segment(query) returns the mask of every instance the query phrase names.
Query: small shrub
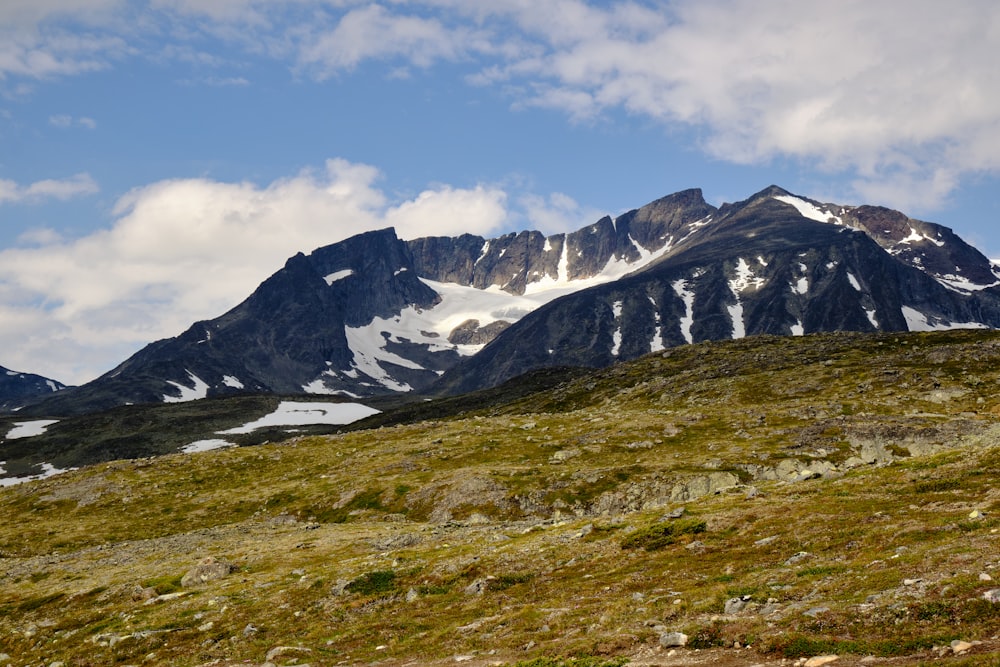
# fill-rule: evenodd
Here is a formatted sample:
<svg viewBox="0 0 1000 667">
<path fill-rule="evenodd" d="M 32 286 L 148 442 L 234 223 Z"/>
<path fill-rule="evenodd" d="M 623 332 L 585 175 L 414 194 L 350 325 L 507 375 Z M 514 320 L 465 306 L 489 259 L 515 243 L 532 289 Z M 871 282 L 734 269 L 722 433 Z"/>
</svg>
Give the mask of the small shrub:
<svg viewBox="0 0 1000 667">
<path fill-rule="evenodd" d="M 182 576 L 166 576 L 153 579 L 143 582 L 143 587 L 148 588 L 155 588 L 157 595 L 163 595 L 175 592 L 181 589 L 181 582 Z"/>
<path fill-rule="evenodd" d="M 929 480 L 916 483 L 913 490 L 917 493 L 933 493 L 950 491 L 960 488 L 961 484 L 959 480 L 951 479 L 940 479 L 938 480 Z"/>
<path fill-rule="evenodd" d="M 611 659 L 606 659 L 589 656 L 569 658 L 552 658 L 544 657 L 516 663 L 516 667 L 620 667 L 628 662 L 628 659 L 620 657 Z"/>
<path fill-rule="evenodd" d="M 623 539 L 621 544 L 622 548 L 629 549 L 643 548 L 647 551 L 657 550 L 675 543 L 680 536 L 699 534 L 707 531 L 707 525 L 705 521 L 694 519 L 683 519 L 667 523 L 661 523 L 639 530 Z"/>
<path fill-rule="evenodd" d="M 520 573 L 516 574 L 504 574 L 488 581 L 487 586 L 488 590 L 493 591 L 500 591 L 505 590 L 519 584 L 526 583 L 530 581 L 534 578 L 534 574 L 530 573 Z"/>
<path fill-rule="evenodd" d="M 345 588 L 349 591 L 363 595 L 370 595 L 391 592 L 397 588 L 396 573 L 391 570 L 386 570 L 382 571 L 375 571 L 364 574 L 350 582 Z"/>
</svg>

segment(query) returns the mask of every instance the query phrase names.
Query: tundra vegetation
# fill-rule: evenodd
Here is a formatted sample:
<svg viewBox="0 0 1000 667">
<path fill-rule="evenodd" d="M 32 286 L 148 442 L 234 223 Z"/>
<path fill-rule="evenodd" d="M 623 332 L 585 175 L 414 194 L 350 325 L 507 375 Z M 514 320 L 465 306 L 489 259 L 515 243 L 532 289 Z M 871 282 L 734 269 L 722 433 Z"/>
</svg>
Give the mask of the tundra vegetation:
<svg viewBox="0 0 1000 667">
<path fill-rule="evenodd" d="M 566 382 L 525 395 L 522 387 L 408 408 L 334 435 L 289 435 L 281 441 L 220 450 L 106 462 L 0 491 L 0 652 L 14 665 L 453 664 L 487 665 L 764 664 L 835 654 L 839 664 L 1000 664 L 1000 331 L 954 331 L 912 334 L 829 334 L 800 337 L 762 337 L 677 348 L 594 372 L 568 374 Z M 678 632 L 687 638 L 684 646 L 668 646 Z"/>
</svg>

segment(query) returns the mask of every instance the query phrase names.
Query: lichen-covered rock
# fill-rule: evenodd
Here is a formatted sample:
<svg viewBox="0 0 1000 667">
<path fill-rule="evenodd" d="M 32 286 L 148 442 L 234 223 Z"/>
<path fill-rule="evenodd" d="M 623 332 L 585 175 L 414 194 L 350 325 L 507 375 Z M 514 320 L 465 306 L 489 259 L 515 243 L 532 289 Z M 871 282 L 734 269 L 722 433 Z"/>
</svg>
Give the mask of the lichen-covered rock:
<svg viewBox="0 0 1000 667">
<path fill-rule="evenodd" d="M 218 560 L 213 557 L 206 557 L 184 575 L 181 580 L 181 586 L 186 588 L 203 585 L 209 582 L 224 578 L 230 574 L 236 569 L 234 565 L 224 561 Z"/>
</svg>

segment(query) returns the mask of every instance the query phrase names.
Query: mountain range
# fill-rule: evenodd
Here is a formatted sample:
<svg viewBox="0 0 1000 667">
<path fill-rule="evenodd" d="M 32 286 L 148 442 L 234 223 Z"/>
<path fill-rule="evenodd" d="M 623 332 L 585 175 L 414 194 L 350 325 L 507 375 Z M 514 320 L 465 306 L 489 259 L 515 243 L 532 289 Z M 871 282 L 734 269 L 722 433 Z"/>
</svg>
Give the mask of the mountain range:
<svg viewBox="0 0 1000 667">
<path fill-rule="evenodd" d="M 573 233 L 549 235 L 527 230 L 490 239 L 469 235 L 400 240 L 392 229 L 369 232 L 292 258 L 239 305 L 216 319 L 198 322 L 177 337 L 154 342 L 91 383 L 30 399 L 0 386 L 3 411 L 19 408 L 27 415 L 61 415 L 91 412 L 131 403 L 172 402 L 244 393 L 327 394 L 361 399 L 389 395 L 447 395 L 491 387 L 531 370 L 561 366 L 600 367 L 684 344 L 760 335 L 798 335 L 828 331 L 917 331 L 961 327 L 1000 328 L 1000 268 L 947 228 L 878 206 L 847 206 L 818 202 L 772 186 L 743 201 L 716 207 L 706 202 L 698 188 L 675 193 L 614 218 L 606 217 Z"/>
</svg>

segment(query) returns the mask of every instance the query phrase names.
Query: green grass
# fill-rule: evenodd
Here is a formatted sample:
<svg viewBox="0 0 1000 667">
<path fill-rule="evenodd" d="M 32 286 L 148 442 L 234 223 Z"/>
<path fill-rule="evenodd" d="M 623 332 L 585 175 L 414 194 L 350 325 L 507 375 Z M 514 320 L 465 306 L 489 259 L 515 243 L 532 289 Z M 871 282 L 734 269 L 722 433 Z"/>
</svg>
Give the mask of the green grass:
<svg viewBox="0 0 1000 667">
<path fill-rule="evenodd" d="M 274 645 L 312 648 L 299 662 L 359 664 L 452 661 L 460 654 L 506 664 L 594 666 L 620 664 L 657 645 L 659 625 L 689 634 L 688 650 L 752 643 L 760 661 L 825 653 L 887 656 L 909 665 L 953 639 L 983 639 L 983 665 L 999 651 L 1000 611 L 980 597 L 1000 579 L 1000 508 L 993 485 L 1000 461 L 1000 333 L 941 332 L 925 334 L 807 336 L 793 339 L 760 338 L 681 348 L 587 374 L 545 379 L 542 394 L 514 387 L 470 398 L 416 406 L 380 417 L 379 426 L 204 453 L 104 462 L 43 481 L 0 490 L 0 650 L 27 663 L 143 664 L 151 652 L 162 665 L 199 666 L 215 660 L 259 664 Z M 897 451 L 909 442 L 928 442 L 937 449 L 931 455 L 899 457 L 888 465 L 845 468 L 861 442 L 875 441 Z M 766 476 L 788 458 L 829 461 L 839 469 L 828 477 L 790 484 Z M 181 576 L 207 555 L 236 564 L 234 574 L 189 590 L 180 585 Z M 737 475 L 744 486 L 699 498 L 678 496 L 689 480 L 723 470 Z M 920 398 L 934 382 L 969 390 L 946 404 L 925 404 Z M 725 600 L 750 595 L 751 610 L 724 617 Z M 168 598 L 147 605 L 132 598 L 136 587 L 152 588 Z M 204 423 L 230 422 L 217 403 Z M 111 418 L 109 428 L 120 430 L 135 411 Z M 556 463 L 553 453 L 573 449 L 579 454 Z M 172 416 L 195 419 L 197 404 Z M 802 612 L 821 605 L 829 610 L 811 617 Z M 984 519 L 969 519 L 972 509 L 986 510 Z M 902 582 L 923 578 L 923 589 Z M 684 505 L 681 519 L 665 518 Z"/>
</svg>

